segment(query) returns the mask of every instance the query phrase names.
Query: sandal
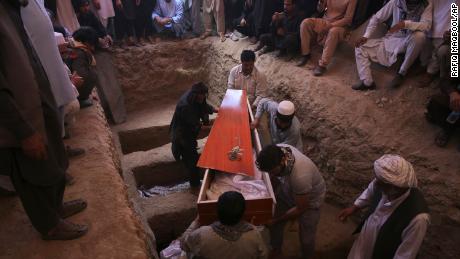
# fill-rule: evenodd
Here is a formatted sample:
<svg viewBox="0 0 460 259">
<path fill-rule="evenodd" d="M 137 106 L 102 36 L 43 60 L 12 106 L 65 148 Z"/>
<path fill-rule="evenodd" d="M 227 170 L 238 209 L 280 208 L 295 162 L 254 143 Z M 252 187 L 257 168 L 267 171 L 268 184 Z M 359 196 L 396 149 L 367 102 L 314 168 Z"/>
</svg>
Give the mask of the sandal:
<svg viewBox="0 0 460 259">
<path fill-rule="evenodd" d="M 72 223 L 61 219 L 58 223 L 56 227 L 55 227 L 50 231 L 46 234 L 42 235 L 42 239 L 45 240 L 70 240 L 78 238 L 86 234 L 89 228 L 85 225 L 81 225 Z"/>
<path fill-rule="evenodd" d="M 59 213 L 60 217 L 64 219 L 74 215 L 82 211 L 87 208 L 87 203 L 85 200 L 81 199 L 77 199 L 68 202 L 64 202 L 61 209 L 60 208 Z"/>
</svg>

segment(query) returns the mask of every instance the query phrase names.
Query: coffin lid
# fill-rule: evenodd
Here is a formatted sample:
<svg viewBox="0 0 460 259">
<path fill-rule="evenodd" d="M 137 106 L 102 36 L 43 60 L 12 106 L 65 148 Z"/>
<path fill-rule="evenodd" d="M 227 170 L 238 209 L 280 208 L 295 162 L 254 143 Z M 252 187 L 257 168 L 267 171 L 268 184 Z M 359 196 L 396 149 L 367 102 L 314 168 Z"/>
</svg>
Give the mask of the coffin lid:
<svg viewBox="0 0 460 259">
<path fill-rule="evenodd" d="M 240 90 L 228 89 L 223 99 L 217 116 L 212 127 L 203 151 L 198 162 L 197 166 L 221 171 L 224 172 L 254 176 L 254 165 L 252 144 L 248 110 L 248 104 L 245 90 Z M 228 154 L 235 146 L 239 146 L 241 151 L 241 155 L 239 160 L 230 160 Z"/>
</svg>

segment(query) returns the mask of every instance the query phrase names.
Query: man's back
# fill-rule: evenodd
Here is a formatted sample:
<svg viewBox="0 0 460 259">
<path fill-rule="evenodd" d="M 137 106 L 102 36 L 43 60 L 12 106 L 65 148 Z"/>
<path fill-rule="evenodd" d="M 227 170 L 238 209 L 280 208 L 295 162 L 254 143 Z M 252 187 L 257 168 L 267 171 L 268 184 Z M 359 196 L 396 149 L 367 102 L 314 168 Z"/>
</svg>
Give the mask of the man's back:
<svg viewBox="0 0 460 259">
<path fill-rule="evenodd" d="M 183 244 L 188 253 L 200 258 L 215 259 L 237 259 L 268 258 L 268 250 L 266 245 L 263 241 L 261 234 L 254 226 L 250 225 L 252 229 L 248 231 L 241 233 L 241 236 L 237 240 L 233 241 L 227 239 L 216 232 L 212 226 L 204 226 L 197 229 L 188 235 L 185 239 Z"/>
</svg>

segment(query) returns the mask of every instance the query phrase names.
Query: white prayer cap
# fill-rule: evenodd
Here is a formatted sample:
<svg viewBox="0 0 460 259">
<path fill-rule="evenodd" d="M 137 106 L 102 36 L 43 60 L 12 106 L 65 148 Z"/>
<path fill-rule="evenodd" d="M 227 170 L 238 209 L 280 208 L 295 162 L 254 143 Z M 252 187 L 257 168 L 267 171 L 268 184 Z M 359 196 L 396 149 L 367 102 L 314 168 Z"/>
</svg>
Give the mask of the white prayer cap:
<svg viewBox="0 0 460 259">
<path fill-rule="evenodd" d="M 289 116 L 294 114 L 295 110 L 294 104 L 290 101 L 285 101 L 287 100 L 280 102 L 277 109 L 278 113 L 285 116 Z"/>
<path fill-rule="evenodd" d="M 55 37 L 57 46 L 62 45 L 60 44 L 65 44 L 65 39 L 62 33 L 56 32 L 54 32 Z"/>
<path fill-rule="evenodd" d="M 374 170 L 377 178 L 385 182 L 401 188 L 411 188 L 417 186 L 417 180 L 414 169 L 410 162 L 398 155 L 386 154 L 374 162 Z"/>
</svg>

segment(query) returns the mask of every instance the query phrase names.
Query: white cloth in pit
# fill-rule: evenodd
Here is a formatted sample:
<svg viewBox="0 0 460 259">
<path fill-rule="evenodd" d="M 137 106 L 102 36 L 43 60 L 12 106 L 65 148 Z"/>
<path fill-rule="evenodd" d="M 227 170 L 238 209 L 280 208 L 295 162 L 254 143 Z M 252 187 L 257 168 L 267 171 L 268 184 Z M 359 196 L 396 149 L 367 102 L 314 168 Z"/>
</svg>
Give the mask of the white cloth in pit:
<svg viewBox="0 0 460 259">
<path fill-rule="evenodd" d="M 225 192 L 230 191 L 235 191 L 239 192 L 243 195 L 245 199 L 255 199 L 269 197 L 268 191 L 266 186 L 263 180 L 261 180 L 261 177 L 257 179 L 246 176 L 240 175 L 217 172 L 215 175 L 214 180 L 211 182 L 210 187 L 206 192 L 208 200 L 217 200 L 220 195 Z"/>
</svg>

